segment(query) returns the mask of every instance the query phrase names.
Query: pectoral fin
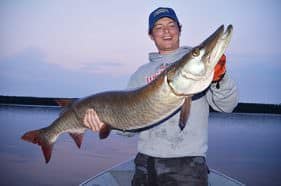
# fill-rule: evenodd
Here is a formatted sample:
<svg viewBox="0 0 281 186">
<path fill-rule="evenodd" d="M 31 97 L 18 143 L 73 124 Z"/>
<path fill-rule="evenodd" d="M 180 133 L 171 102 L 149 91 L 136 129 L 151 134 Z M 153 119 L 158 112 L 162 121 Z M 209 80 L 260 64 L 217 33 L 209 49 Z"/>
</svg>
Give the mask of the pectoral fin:
<svg viewBox="0 0 281 186">
<path fill-rule="evenodd" d="M 105 124 L 104 124 L 101 129 L 100 128 L 99 135 L 100 139 L 104 139 L 108 137 L 111 131 L 111 127 L 109 125 Z"/>
<path fill-rule="evenodd" d="M 180 129 L 183 130 L 185 128 L 187 120 L 189 116 L 191 104 L 191 97 L 186 97 L 183 104 L 181 108 L 180 116 L 179 125 Z"/>
</svg>

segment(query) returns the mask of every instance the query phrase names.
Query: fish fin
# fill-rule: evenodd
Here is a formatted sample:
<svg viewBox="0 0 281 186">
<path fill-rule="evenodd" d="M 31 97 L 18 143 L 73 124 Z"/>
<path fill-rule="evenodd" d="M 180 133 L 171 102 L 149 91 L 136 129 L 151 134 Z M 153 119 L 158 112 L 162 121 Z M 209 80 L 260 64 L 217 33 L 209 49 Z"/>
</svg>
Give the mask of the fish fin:
<svg viewBox="0 0 281 186">
<path fill-rule="evenodd" d="M 99 133 L 99 137 L 100 139 L 104 139 L 108 137 L 111 131 L 111 127 L 109 125 L 105 124 L 104 124 L 100 130 Z"/>
<path fill-rule="evenodd" d="M 71 109 L 72 104 L 78 99 L 76 98 L 66 98 L 64 99 L 55 99 L 55 101 L 57 104 L 58 105 L 62 107 L 62 111 L 60 112 L 59 116 L 62 116 L 70 107 Z"/>
<path fill-rule="evenodd" d="M 53 147 L 53 143 L 49 143 L 46 138 L 43 137 L 41 132 L 39 131 L 41 130 L 33 130 L 35 131 L 30 131 L 24 134 L 21 138 L 21 139 L 34 144 L 37 144 L 42 147 L 41 148 L 42 151 L 45 159 L 45 162 L 48 163 L 51 157 Z"/>
<path fill-rule="evenodd" d="M 72 137 L 76 144 L 78 148 L 80 148 L 83 140 L 84 133 L 70 133 L 68 134 Z"/>
<path fill-rule="evenodd" d="M 53 143 L 51 144 L 45 143 L 44 143 L 40 144 L 40 145 L 45 158 L 45 163 L 48 163 L 50 161 L 53 148 Z"/>
<path fill-rule="evenodd" d="M 55 102 L 60 106 L 65 107 L 71 104 L 74 100 L 75 99 L 55 99 Z"/>
<path fill-rule="evenodd" d="M 181 130 L 181 131 L 185 128 L 187 120 L 188 119 L 191 105 L 191 97 L 186 97 L 182 106 L 181 109 L 180 115 L 179 126 Z"/>
</svg>

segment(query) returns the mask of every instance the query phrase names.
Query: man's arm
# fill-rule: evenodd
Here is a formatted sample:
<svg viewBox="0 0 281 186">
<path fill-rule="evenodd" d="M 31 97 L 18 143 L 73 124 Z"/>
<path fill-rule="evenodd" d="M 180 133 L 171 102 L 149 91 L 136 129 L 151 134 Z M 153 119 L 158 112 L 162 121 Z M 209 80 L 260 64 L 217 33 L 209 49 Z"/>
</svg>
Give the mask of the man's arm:
<svg viewBox="0 0 281 186">
<path fill-rule="evenodd" d="M 210 106 L 215 110 L 221 112 L 232 112 L 235 107 L 237 106 L 238 102 L 238 93 L 237 88 L 233 80 L 229 78 L 228 74 L 225 74 L 225 76 L 223 78 L 219 83 L 219 88 L 218 88 L 216 83 L 212 83 L 210 88 L 207 92 L 207 99 Z"/>
<path fill-rule="evenodd" d="M 214 75 L 213 82 L 210 87 L 210 88 L 207 93 L 207 99 L 210 106 L 215 110 L 221 112 L 232 112 L 235 107 L 237 106 L 238 102 L 238 91 L 235 83 L 229 76 L 226 72 L 226 57 L 224 54 L 216 66 Z"/>
</svg>

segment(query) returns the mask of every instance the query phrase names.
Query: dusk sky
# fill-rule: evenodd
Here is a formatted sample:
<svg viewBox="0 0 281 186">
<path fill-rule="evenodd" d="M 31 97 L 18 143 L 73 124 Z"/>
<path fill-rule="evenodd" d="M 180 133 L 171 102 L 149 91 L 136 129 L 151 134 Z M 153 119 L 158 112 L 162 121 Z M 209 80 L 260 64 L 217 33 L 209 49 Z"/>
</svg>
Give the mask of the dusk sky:
<svg viewBox="0 0 281 186">
<path fill-rule="evenodd" d="M 106 90 L 124 89 L 131 74 L 141 65 L 148 62 L 148 52 L 157 51 L 147 34 L 148 16 L 151 11 L 158 7 L 172 7 L 176 12 L 184 30 L 181 35 L 181 45 L 195 46 L 205 39 L 218 27 L 222 24 L 232 24 L 234 28 L 233 38 L 226 52 L 227 58 L 227 71 L 237 83 L 240 94 L 240 102 L 274 103 L 281 104 L 281 38 L 280 34 L 281 26 L 281 0 L 233 0 L 229 1 L 221 0 L 204 1 L 200 0 L 163 0 L 141 1 L 121 0 L 117 1 L 111 0 L 96 1 L 92 0 L 76 1 L 72 0 L 48 1 L 26 0 L 0 0 L 0 95 L 59 97 L 80 97 Z"/>
</svg>

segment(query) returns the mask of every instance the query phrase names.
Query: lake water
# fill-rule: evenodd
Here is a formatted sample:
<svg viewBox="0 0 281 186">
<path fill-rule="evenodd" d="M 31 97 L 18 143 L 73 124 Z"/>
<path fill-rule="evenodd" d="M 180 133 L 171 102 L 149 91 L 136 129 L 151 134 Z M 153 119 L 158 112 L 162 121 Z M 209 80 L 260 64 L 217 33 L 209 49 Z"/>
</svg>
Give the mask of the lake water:
<svg viewBox="0 0 281 186">
<path fill-rule="evenodd" d="M 0 181 L 0 185 L 40 185 L 44 186 L 51 185 L 77 185 L 85 180 L 110 167 L 121 162 L 128 160 L 136 154 L 136 147 L 137 137 L 127 137 L 113 134 L 108 138 L 104 140 L 99 140 L 96 133 L 88 132 L 86 134 L 81 149 L 78 149 L 70 137 L 66 134 L 59 138 L 54 148 L 51 160 L 48 164 L 45 164 L 40 148 L 32 144 L 20 140 L 21 135 L 29 130 L 44 127 L 53 121 L 58 115 L 60 108 L 56 107 L 6 106 L 0 104 L 0 123 L 2 128 L 0 132 L 0 173 L 1 177 Z M 280 185 L 281 181 L 281 150 L 280 146 L 281 138 L 281 115 L 257 114 L 241 114 L 235 113 L 231 114 L 211 113 L 209 127 L 209 148 L 207 161 L 210 168 L 215 169 L 248 185 Z"/>
</svg>

